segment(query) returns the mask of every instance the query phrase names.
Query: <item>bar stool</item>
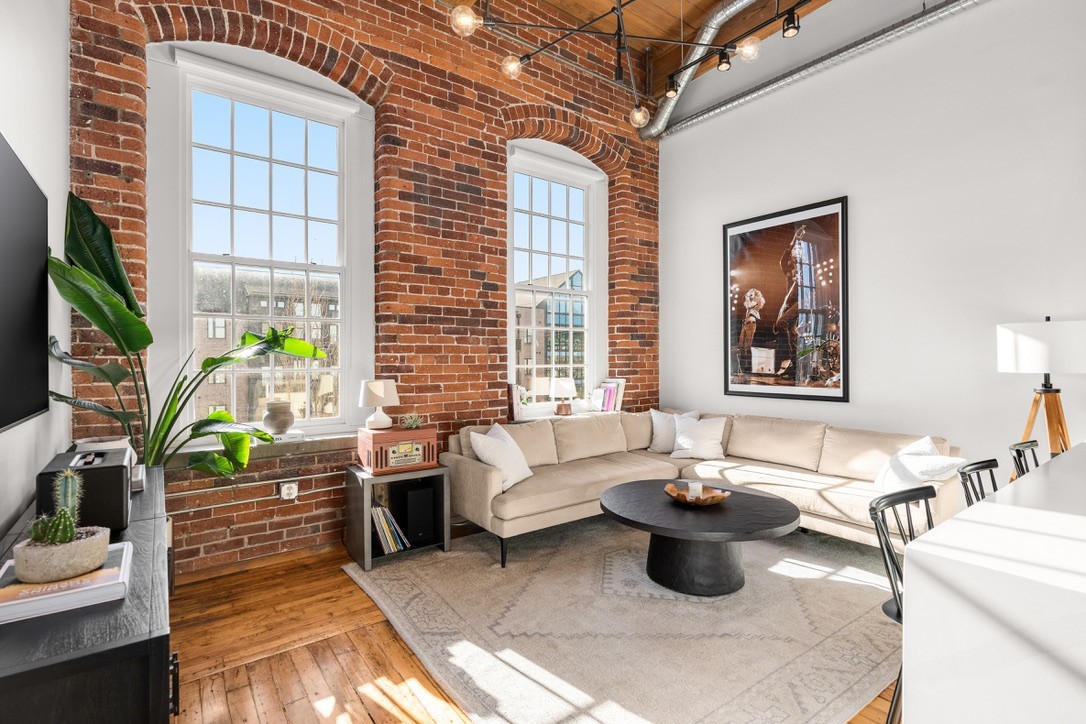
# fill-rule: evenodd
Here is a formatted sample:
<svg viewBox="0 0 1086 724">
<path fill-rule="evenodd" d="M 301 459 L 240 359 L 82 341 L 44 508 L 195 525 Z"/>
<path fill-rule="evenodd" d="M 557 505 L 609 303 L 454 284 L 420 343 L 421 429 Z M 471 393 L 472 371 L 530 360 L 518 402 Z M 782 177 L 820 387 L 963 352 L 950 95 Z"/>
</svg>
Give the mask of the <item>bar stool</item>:
<svg viewBox="0 0 1086 724">
<path fill-rule="evenodd" d="M 1034 439 L 1009 446 L 1009 449 L 1012 455 L 1017 477 L 1020 477 L 1028 473 L 1031 469 L 1027 455 L 1027 451 L 1032 454 L 1033 462 L 1032 468 L 1038 467 L 1039 463 L 1037 455 L 1038 442 Z"/>
<path fill-rule="evenodd" d="M 983 477 L 983 473 L 987 471 L 990 478 L 991 492 L 996 492 L 997 486 L 994 472 L 998 467 L 998 460 L 990 459 L 977 462 L 964 464 L 957 469 L 965 494 L 967 505 L 970 506 L 985 498 L 987 494 Z"/>
</svg>

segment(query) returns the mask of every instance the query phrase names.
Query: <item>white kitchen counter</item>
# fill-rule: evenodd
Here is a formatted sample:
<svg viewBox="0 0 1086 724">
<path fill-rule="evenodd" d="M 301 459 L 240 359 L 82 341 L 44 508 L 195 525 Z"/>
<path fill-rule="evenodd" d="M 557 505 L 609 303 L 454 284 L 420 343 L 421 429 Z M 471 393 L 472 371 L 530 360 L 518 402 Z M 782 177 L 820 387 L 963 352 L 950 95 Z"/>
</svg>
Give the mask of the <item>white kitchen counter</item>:
<svg viewBox="0 0 1086 724">
<path fill-rule="evenodd" d="M 939 722 L 982 722 L 1086 721 L 1086 444 L 1077 446 L 945 522 L 907 546 L 905 558 L 903 717 L 906 724 L 933 724 Z"/>
</svg>

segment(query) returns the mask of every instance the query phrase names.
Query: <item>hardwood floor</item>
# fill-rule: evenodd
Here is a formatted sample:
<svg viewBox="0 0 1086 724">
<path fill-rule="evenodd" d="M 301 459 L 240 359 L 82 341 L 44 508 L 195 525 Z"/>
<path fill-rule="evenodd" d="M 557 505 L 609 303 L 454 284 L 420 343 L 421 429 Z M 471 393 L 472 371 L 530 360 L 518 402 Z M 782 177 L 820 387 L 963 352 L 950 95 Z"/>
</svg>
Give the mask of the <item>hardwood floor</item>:
<svg viewBox="0 0 1086 724">
<path fill-rule="evenodd" d="M 268 722 L 332 722 L 342 724 L 365 722 L 467 722 L 467 717 L 438 686 L 367 595 L 339 568 L 350 559 L 345 549 L 338 545 L 277 556 L 259 565 L 179 585 L 171 603 L 172 644 L 181 660 L 181 722 L 218 724 Z M 892 685 L 850 721 L 856 724 L 884 723 L 893 689 Z"/>
<path fill-rule="evenodd" d="M 365 722 L 467 722 L 467 718 L 432 679 L 371 600 L 339 568 L 350 560 L 344 548 L 340 546 L 283 557 L 270 565 L 179 585 L 171 603 L 171 638 L 181 662 L 181 722 L 334 722 L 338 724 Z"/>
</svg>

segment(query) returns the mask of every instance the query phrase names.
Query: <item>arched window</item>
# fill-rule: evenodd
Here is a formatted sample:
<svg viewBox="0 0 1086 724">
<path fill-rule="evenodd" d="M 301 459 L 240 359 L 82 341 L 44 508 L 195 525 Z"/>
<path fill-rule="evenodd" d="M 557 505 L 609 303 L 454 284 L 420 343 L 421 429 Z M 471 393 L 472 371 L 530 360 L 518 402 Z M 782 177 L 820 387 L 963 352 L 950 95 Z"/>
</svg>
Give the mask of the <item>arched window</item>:
<svg viewBox="0 0 1086 724">
<path fill-rule="evenodd" d="M 265 333 L 269 327 L 288 328 L 328 352 L 324 361 L 269 356 L 231 367 L 198 390 L 189 413 L 200 419 L 215 410 L 228 409 L 241 422 L 260 422 L 268 399 L 289 400 L 299 429 L 328 433 L 358 426 L 359 411 L 352 395 L 373 369 L 373 203 L 362 190 L 373 188 L 373 115 L 368 106 L 312 71 L 257 51 L 222 46 L 219 52 L 237 64 L 208 56 L 210 44 L 200 44 L 198 54 L 179 44 L 149 49 L 148 194 L 149 317 L 157 342 L 151 362 L 152 388 L 169 382 L 194 349 L 189 368 L 195 372 L 202 360 L 235 347 L 244 332 Z M 253 70 L 265 63 L 274 76 Z"/>
<path fill-rule="evenodd" d="M 607 374 L 607 178 L 600 170 L 577 153 L 556 144 L 537 140 L 523 140 L 510 143 L 509 169 L 509 257 L 510 319 L 509 378 L 521 388 L 527 416 L 553 413 L 550 385 L 555 378 L 573 378 L 577 392 L 575 406 L 586 409 L 588 395 Z"/>
</svg>

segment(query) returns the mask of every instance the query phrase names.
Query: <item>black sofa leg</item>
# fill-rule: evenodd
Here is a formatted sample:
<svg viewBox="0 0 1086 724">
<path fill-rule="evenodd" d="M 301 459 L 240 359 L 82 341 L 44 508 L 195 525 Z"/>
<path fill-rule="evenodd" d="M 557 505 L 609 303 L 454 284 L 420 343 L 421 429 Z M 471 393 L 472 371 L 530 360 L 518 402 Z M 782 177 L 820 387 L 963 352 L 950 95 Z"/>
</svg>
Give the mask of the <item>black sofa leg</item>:
<svg viewBox="0 0 1086 724">
<path fill-rule="evenodd" d="M 506 567 L 507 555 L 507 540 L 504 538 L 500 538 L 501 550 L 501 567 L 504 568 Z"/>
</svg>

